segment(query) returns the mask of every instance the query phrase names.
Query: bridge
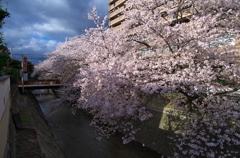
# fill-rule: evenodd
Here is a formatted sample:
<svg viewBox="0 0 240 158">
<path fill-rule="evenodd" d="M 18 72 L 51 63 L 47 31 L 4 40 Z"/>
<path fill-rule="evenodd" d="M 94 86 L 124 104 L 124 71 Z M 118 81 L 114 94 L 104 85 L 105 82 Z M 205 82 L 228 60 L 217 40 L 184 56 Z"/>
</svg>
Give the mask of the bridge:
<svg viewBox="0 0 240 158">
<path fill-rule="evenodd" d="M 18 88 L 21 89 L 24 87 L 24 89 L 50 89 L 57 88 L 61 87 L 61 83 L 59 79 L 48 79 L 44 80 L 45 79 L 41 80 L 32 80 L 24 81 L 24 82 L 23 86 L 21 81 L 18 82 Z"/>
</svg>

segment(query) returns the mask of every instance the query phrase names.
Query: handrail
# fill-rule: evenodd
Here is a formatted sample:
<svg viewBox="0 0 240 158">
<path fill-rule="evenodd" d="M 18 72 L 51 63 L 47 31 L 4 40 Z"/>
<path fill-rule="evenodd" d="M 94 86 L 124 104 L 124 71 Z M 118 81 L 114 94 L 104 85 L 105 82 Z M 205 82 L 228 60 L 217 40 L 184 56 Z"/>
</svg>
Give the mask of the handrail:
<svg viewBox="0 0 240 158">
<path fill-rule="evenodd" d="M 32 80 L 24 81 L 24 85 L 28 85 L 33 83 L 42 82 L 48 83 L 53 82 L 57 84 L 60 84 L 62 82 L 58 79 L 43 79 L 41 80 Z M 22 84 L 20 80 L 18 83 L 19 85 Z"/>
</svg>

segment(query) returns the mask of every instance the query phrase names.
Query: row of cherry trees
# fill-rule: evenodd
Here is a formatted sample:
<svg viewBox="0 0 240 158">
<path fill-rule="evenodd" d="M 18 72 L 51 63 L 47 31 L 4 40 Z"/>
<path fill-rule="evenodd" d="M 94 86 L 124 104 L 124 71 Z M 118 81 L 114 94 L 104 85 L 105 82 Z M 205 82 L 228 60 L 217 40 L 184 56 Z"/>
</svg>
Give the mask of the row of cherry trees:
<svg viewBox="0 0 240 158">
<path fill-rule="evenodd" d="M 110 28 L 105 27 L 106 18 L 101 22 L 95 8 L 89 15 L 89 19 L 93 20 L 97 27 L 86 30 L 84 34 L 68 39 L 59 45 L 56 50 L 48 54 L 49 58 L 41 63 L 36 68 L 35 73 L 44 78 L 49 77 L 56 77 L 61 78 L 64 85 L 60 92 L 60 96 L 55 103 L 69 105 L 75 109 L 84 109 L 93 115 L 92 125 L 95 126 L 101 136 L 109 136 L 117 131 L 125 132 L 124 143 L 134 140 L 135 133 L 139 130 L 134 127 L 134 122 L 138 120 L 145 121 L 153 115 L 146 108 L 146 98 L 155 94 L 176 94 L 174 101 L 175 108 L 185 112 L 188 120 L 185 126 L 181 130 L 177 143 L 177 147 L 175 151 L 175 156 L 183 155 L 195 157 L 230 157 L 238 155 L 240 140 L 240 111 L 239 98 L 233 97 L 240 85 L 239 61 L 238 57 L 239 51 L 235 45 L 238 41 L 240 33 L 240 2 L 236 0 L 176 0 L 172 1 L 160 0 L 128 0 L 126 4 L 127 8 L 124 13 L 126 18 L 120 30 L 114 31 Z M 173 3 L 176 7 L 171 7 Z"/>
</svg>

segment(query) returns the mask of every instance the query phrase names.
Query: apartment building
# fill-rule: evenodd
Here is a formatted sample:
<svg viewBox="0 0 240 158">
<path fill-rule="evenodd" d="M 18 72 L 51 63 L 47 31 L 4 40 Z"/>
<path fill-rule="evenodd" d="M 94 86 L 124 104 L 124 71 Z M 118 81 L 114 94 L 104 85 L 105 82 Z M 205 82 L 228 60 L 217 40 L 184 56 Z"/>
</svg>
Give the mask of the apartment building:
<svg viewBox="0 0 240 158">
<path fill-rule="evenodd" d="M 109 0 L 109 27 L 113 28 L 115 30 L 119 29 L 121 24 L 124 20 L 124 16 L 122 12 L 126 7 L 125 2 L 127 1 L 125 0 Z"/>
</svg>

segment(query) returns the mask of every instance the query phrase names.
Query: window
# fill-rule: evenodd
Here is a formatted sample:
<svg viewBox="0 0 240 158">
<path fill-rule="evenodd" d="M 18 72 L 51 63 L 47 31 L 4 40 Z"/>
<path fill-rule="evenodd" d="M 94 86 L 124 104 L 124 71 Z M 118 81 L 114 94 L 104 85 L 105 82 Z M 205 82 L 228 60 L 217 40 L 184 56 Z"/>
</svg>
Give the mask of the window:
<svg viewBox="0 0 240 158">
<path fill-rule="evenodd" d="M 214 40 L 209 43 L 209 47 L 215 47 L 215 46 L 219 47 L 230 46 L 234 46 L 235 44 L 235 37 L 234 39 L 233 35 L 232 35 L 227 34 L 223 35 L 219 37 L 215 40 Z"/>
<path fill-rule="evenodd" d="M 176 19 L 177 17 L 177 13 L 174 13 L 173 15 L 173 19 Z"/>
<path fill-rule="evenodd" d="M 170 49 L 168 45 L 164 45 L 162 49 L 162 54 L 170 54 L 170 52 L 171 54 Z M 170 46 L 172 50 L 173 51 L 177 51 L 177 43 L 172 43 Z"/>
<path fill-rule="evenodd" d="M 168 46 L 164 46 L 162 50 L 162 54 L 169 54 L 170 50 Z"/>
<path fill-rule="evenodd" d="M 156 52 L 157 47 L 153 47 L 151 48 L 145 48 L 141 49 L 141 56 L 146 56 L 154 54 L 155 50 Z"/>
</svg>

